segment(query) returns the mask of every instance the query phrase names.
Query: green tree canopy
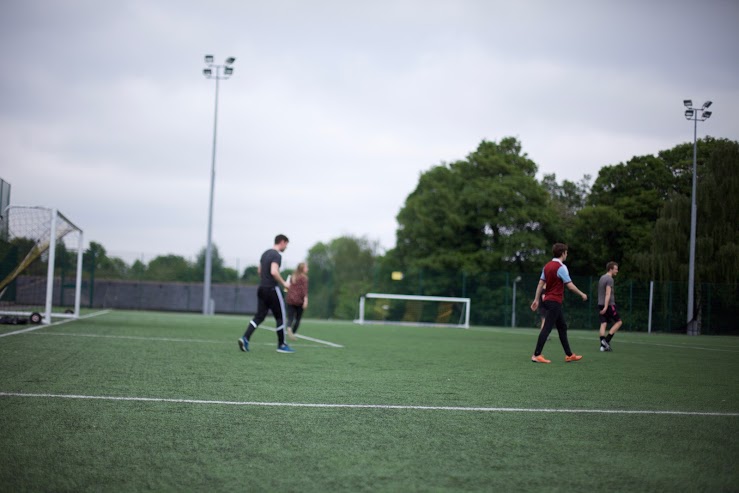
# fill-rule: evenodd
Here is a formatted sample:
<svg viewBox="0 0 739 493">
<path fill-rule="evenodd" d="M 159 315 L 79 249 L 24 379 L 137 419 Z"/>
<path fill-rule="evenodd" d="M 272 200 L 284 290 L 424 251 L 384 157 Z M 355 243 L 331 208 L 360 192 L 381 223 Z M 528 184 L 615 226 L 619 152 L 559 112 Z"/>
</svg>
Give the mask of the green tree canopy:
<svg viewBox="0 0 739 493">
<path fill-rule="evenodd" d="M 398 223 L 396 250 L 395 254 L 405 267 L 458 270 L 472 273 L 513 268 L 518 270 L 531 268 L 548 248 L 549 238 L 554 232 L 548 230 L 548 225 L 553 225 L 553 212 L 547 207 L 548 201 L 547 192 L 536 180 L 537 165 L 522 152 L 521 145 L 514 137 L 503 138 L 499 143 L 484 141 L 464 160 L 435 166 L 421 176 L 417 187 L 408 197 L 397 217 Z"/>
</svg>

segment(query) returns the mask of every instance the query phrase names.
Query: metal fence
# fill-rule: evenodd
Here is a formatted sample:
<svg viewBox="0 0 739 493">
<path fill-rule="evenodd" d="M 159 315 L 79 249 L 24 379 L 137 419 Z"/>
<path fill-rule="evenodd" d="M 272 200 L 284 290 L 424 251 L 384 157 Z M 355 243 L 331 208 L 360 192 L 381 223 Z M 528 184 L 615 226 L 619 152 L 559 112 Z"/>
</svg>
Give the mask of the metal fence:
<svg viewBox="0 0 739 493">
<path fill-rule="evenodd" d="M 539 313 L 531 312 L 530 307 L 539 278 L 538 274 L 513 275 L 505 272 L 494 272 L 472 275 L 456 272 L 419 271 L 405 274 L 402 280 L 391 280 L 391 275 L 378 272 L 371 281 L 354 283 L 349 286 L 335 286 L 331 278 L 311 279 L 310 305 L 306 317 L 346 319 L 356 318 L 359 298 L 368 292 L 471 298 L 471 324 L 483 326 L 512 326 L 525 327 L 539 327 Z M 687 283 L 639 281 L 615 278 L 616 303 L 623 322 L 623 331 L 686 332 Z M 82 307 L 123 309 L 198 312 L 202 311 L 203 283 L 189 283 L 101 280 L 83 280 L 81 300 Z M 702 283 L 696 286 L 696 304 L 699 327 L 702 334 L 739 335 L 739 285 Z M 573 276 L 573 282 L 589 297 L 586 302 L 566 291 L 564 309 L 568 325 L 573 329 L 596 329 L 599 324 L 597 309 L 597 284 L 599 276 Z M 217 314 L 253 314 L 256 310 L 256 286 L 240 284 L 213 284 L 211 292 Z M 18 304 L 43 306 L 45 290 L 16 289 L 25 298 L 11 300 Z M 58 278 L 54 290 L 54 304 L 61 306 L 72 301 L 72 293 Z M 21 286 L 34 282 L 33 276 L 20 276 L 16 281 Z"/>
</svg>

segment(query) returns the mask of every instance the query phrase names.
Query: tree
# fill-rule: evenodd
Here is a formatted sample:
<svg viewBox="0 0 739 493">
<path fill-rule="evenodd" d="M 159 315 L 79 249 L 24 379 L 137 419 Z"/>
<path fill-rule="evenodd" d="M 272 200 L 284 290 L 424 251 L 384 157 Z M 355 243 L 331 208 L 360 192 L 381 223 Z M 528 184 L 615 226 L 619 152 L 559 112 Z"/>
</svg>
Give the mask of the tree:
<svg viewBox="0 0 739 493">
<path fill-rule="evenodd" d="M 535 179 L 537 167 L 521 149 L 521 145 L 514 137 L 503 138 L 499 143 L 484 141 L 465 160 L 436 166 L 421 175 L 418 186 L 408 197 L 397 217 L 398 222 L 396 254 L 405 268 L 423 268 L 439 270 L 454 270 L 472 273 L 513 268 L 520 271 L 528 269 L 539 263 L 541 255 L 547 250 L 548 238 L 553 234 L 548 230 L 554 222 L 552 213 L 547 207 L 547 192 Z"/>
<path fill-rule="evenodd" d="M 238 279 L 238 274 L 236 270 L 225 266 L 224 259 L 220 256 L 218 247 L 213 243 L 211 253 L 211 280 L 215 283 L 236 282 Z M 206 246 L 200 250 L 197 256 L 193 275 L 190 281 L 202 280 L 205 272 L 205 259 L 207 251 Z"/>
<path fill-rule="evenodd" d="M 99 243 L 91 241 L 89 247 L 83 254 L 83 263 L 96 279 L 126 279 L 130 269 L 122 259 L 115 257 L 108 257 L 105 248 Z"/>
<path fill-rule="evenodd" d="M 557 218 L 556 230 L 560 232 L 561 241 L 568 241 L 565 239 L 572 238 L 572 232 L 575 226 L 577 213 L 586 205 L 588 197 L 590 193 L 590 175 L 584 175 L 582 179 L 576 183 L 565 179 L 561 184 L 557 183 L 556 174 L 545 174 L 541 182 L 542 186 L 547 190 L 550 200 L 550 206 Z"/>
<path fill-rule="evenodd" d="M 244 271 L 241 277 L 242 281 L 248 284 L 259 284 L 260 280 L 257 265 L 248 266 Z"/>
<path fill-rule="evenodd" d="M 155 257 L 148 265 L 144 277 L 147 280 L 178 282 L 186 282 L 192 280 L 194 272 L 192 264 L 183 257 L 173 254 Z"/>
<path fill-rule="evenodd" d="M 703 141 L 701 148 L 704 155 L 697 168 L 696 282 L 704 282 L 736 284 L 739 279 L 739 212 L 739 176 L 737 172 L 739 165 L 739 142 L 708 138 Z M 690 236 L 690 213 L 692 189 L 677 185 L 661 209 L 652 235 L 649 259 L 652 275 L 663 280 L 687 280 Z M 671 156 L 678 154 L 679 147 L 663 154 Z"/>
<path fill-rule="evenodd" d="M 310 273 L 310 295 L 313 317 L 352 319 L 356 313 L 358 297 L 368 291 L 372 284 L 376 256 L 379 244 L 366 238 L 358 238 L 350 236 L 343 236 L 332 240 L 329 244 L 318 243 L 309 250 L 307 261 Z"/>
</svg>

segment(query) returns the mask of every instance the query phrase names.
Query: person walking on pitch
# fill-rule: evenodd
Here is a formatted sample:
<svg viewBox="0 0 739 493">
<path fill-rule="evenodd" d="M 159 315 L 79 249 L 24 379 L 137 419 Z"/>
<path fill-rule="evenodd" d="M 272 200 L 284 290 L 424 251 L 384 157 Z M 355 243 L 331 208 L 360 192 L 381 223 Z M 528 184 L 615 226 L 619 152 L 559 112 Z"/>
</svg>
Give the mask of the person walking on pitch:
<svg viewBox="0 0 739 493">
<path fill-rule="evenodd" d="M 567 268 L 564 263 L 568 255 L 568 248 L 566 244 L 557 243 L 553 245 L 553 259 L 544 266 L 531 307 L 531 311 L 537 311 L 542 290 L 546 285 L 546 291 L 542 302 L 547 310 L 546 316 L 543 328 L 539 334 L 534 354 L 530 360 L 535 363 L 552 363 L 542 355 L 543 348 L 553 327 L 556 326 L 562 346 L 566 355 L 565 362 L 571 362 L 578 361 L 583 357 L 572 352 L 567 338 L 567 326 L 562 309 L 562 304 L 564 297 L 564 286 L 580 296 L 583 301 L 587 301 L 587 295 L 578 289 L 572 281 Z"/>
<path fill-rule="evenodd" d="M 292 275 L 289 283 L 289 287 L 286 298 L 287 304 L 287 329 L 288 337 L 292 340 L 296 340 L 295 334 L 298 330 L 303 312 L 308 307 L 308 266 L 304 261 L 298 264 L 296 271 Z"/>
<path fill-rule="evenodd" d="M 600 351 L 612 351 L 610 343 L 612 338 L 622 325 L 622 321 L 616 309 L 614 281 L 614 277 L 618 274 L 619 267 L 616 262 L 610 261 L 607 265 L 607 272 L 600 279 L 598 285 L 598 305 L 600 325 L 599 331 L 600 335 Z M 606 336 L 606 330 L 608 322 L 614 322 L 611 328 Z"/>
<path fill-rule="evenodd" d="M 280 234 L 275 237 L 274 246 L 263 253 L 258 266 L 260 281 L 257 292 L 257 313 L 249 324 L 245 333 L 238 341 L 241 351 L 249 351 L 249 342 L 254 332 L 266 317 L 268 312 L 271 311 L 275 319 L 277 331 L 278 344 L 277 351 L 281 353 L 291 353 L 295 351 L 285 343 L 285 327 L 283 322 L 284 304 L 280 284 L 284 289 L 289 287 L 281 276 L 279 271 L 282 259 L 281 254 L 287 247 L 289 240 L 285 235 Z"/>
</svg>

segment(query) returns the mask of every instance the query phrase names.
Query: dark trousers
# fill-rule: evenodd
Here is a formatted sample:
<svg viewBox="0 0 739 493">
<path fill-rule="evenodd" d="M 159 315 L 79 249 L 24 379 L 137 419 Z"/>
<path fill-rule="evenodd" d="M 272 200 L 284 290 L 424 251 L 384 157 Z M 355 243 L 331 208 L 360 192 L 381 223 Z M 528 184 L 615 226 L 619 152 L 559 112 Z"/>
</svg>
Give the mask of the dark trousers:
<svg viewBox="0 0 739 493">
<path fill-rule="evenodd" d="M 544 326 L 540 332 L 534 354 L 537 356 L 541 354 L 548 337 L 554 327 L 556 326 L 563 349 L 568 357 L 572 354 L 569 344 L 567 334 L 567 327 L 562 308 L 562 304 L 554 301 L 543 301 L 543 304 L 547 311 Z"/>
<path fill-rule="evenodd" d="M 287 303 L 287 327 L 291 328 L 292 332 L 296 333 L 298 330 L 302 316 L 304 310 L 302 305 L 294 305 Z"/>
<path fill-rule="evenodd" d="M 279 346 L 285 343 L 283 318 L 284 308 L 284 301 L 279 287 L 269 287 L 259 286 L 257 291 L 258 303 L 257 312 L 248 327 L 244 335 L 248 341 L 256 329 L 265 319 L 269 311 L 271 311 L 275 319 L 277 331 L 278 345 Z"/>
</svg>

